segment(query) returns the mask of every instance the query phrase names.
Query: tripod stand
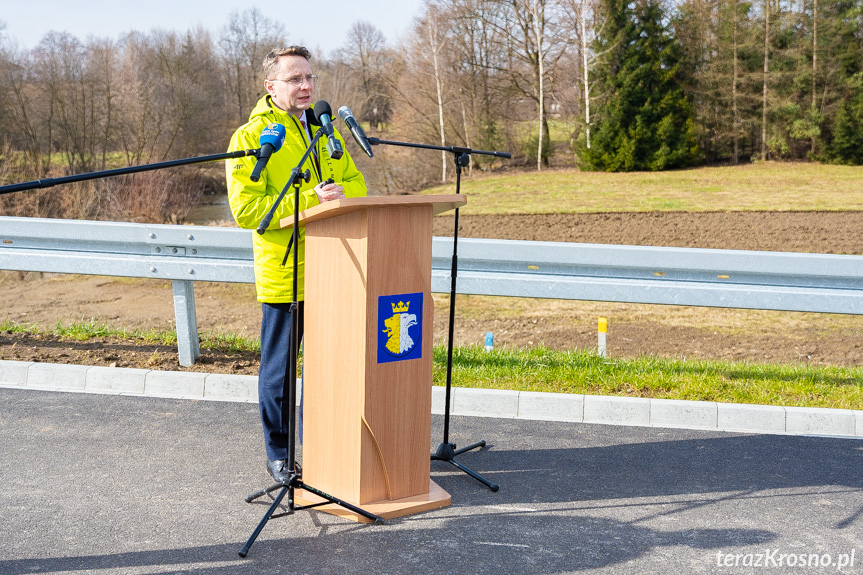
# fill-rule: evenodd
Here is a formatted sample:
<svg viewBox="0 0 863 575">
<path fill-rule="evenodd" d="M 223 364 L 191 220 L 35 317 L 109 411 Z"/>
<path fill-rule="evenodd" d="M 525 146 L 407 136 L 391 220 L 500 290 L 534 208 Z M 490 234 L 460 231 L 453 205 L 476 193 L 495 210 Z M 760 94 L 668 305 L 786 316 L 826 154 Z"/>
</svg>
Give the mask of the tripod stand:
<svg viewBox="0 0 863 575">
<path fill-rule="evenodd" d="M 280 490 L 265 514 L 248 540 L 238 552 L 239 557 L 246 557 L 248 551 L 270 519 L 292 514 L 298 510 L 303 510 L 333 503 L 349 510 L 376 523 L 383 523 L 384 519 L 349 503 L 315 488 L 303 482 L 301 468 L 296 462 L 295 432 L 296 428 L 296 399 L 298 340 L 298 286 L 299 198 L 301 183 L 310 181 L 310 171 L 301 172 L 302 167 L 323 132 L 320 128 L 315 134 L 308 148 L 297 166 L 292 171 L 288 181 L 272 207 L 262 220 L 256 230 L 258 234 L 263 235 L 268 227 L 276 210 L 290 187 L 294 188 L 293 234 L 291 241 L 293 248 L 293 270 L 292 301 L 289 308 L 291 327 L 289 342 L 287 375 L 288 393 L 287 400 L 289 404 L 287 426 L 289 477 L 284 483 L 276 483 L 260 491 L 251 494 L 244 499 L 249 503 L 262 496 Z M 294 506 L 295 489 L 301 489 L 323 498 L 324 502 L 301 506 Z M 273 515 L 287 494 L 288 500 L 286 512 L 278 515 Z"/>
<path fill-rule="evenodd" d="M 449 433 L 454 335 L 455 308 L 457 273 L 457 247 L 459 224 L 459 208 L 456 206 L 453 240 L 453 250 L 451 270 L 451 281 L 447 357 L 443 441 L 438 447 L 435 453 L 431 455 L 431 460 L 443 461 L 448 463 L 485 485 L 493 492 L 498 492 L 499 485 L 490 481 L 456 460 L 456 456 L 475 449 L 484 447 L 487 443 L 483 440 L 457 450 L 456 444 L 449 442 Z M 479 154 L 505 158 L 512 157 L 509 153 L 501 152 L 473 150 L 469 148 L 436 146 L 382 140 L 374 137 L 368 139 L 370 144 L 375 145 L 383 144 L 424 149 L 438 150 L 453 153 L 456 169 L 456 194 L 460 194 L 460 183 L 462 168 L 470 164 L 470 154 Z"/>
<path fill-rule="evenodd" d="M 297 510 L 303 510 L 330 504 L 335 504 L 376 523 L 383 523 L 384 519 L 303 482 L 301 468 L 296 462 L 295 432 L 296 426 L 296 388 L 298 315 L 297 284 L 298 250 L 295 246 L 293 253 L 293 295 L 289 310 L 291 329 L 289 342 L 287 376 L 289 410 L 287 420 L 288 447 L 290 466 L 288 479 L 284 482 L 274 484 L 245 498 L 249 502 L 278 490 L 280 491 L 251 536 L 237 554 L 245 558 L 250 548 L 270 519 L 291 514 Z M 14 192 L 51 187 L 57 185 L 191 164 L 252 156 L 260 159 L 262 155 L 261 149 L 249 149 L 226 153 L 116 169 L 57 178 L 48 178 L 0 187 L 0 195 Z M 270 223 L 278 206 L 290 188 L 294 186 L 294 219 L 291 245 L 297 246 L 299 239 L 299 197 L 301 182 L 310 182 L 310 171 L 300 172 L 322 133 L 322 129 L 317 131 L 299 163 L 292 171 L 288 180 L 273 206 L 261 221 L 257 229 L 258 234 L 264 234 Z M 323 502 L 300 506 L 294 506 L 294 493 L 297 488 L 323 498 Z M 273 515 L 286 495 L 288 498 L 287 513 Z"/>
</svg>

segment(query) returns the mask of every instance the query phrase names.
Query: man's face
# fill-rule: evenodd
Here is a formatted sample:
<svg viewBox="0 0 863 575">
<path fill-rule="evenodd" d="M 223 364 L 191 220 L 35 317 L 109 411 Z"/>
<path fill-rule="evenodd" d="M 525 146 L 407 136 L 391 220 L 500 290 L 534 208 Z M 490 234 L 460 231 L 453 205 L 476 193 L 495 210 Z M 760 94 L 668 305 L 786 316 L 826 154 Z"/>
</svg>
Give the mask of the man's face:
<svg viewBox="0 0 863 575">
<path fill-rule="evenodd" d="M 314 90 L 314 86 L 310 80 L 304 80 L 298 85 L 284 80 L 297 80 L 301 78 L 306 78 L 312 75 L 310 64 L 304 57 L 296 55 L 282 56 L 280 60 L 280 70 L 269 79 L 265 80 L 265 87 L 271 95 L 273 102 L 280 108 L 296 116 L 300 115 L 305 110 L 310 109 Z"/>
</svg>

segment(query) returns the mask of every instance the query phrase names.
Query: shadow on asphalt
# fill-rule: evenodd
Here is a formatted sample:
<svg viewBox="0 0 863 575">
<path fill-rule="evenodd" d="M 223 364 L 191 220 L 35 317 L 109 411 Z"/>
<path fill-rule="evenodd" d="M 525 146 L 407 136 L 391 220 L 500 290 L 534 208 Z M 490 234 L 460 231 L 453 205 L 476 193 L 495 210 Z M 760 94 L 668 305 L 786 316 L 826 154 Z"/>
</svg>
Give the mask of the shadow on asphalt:
<svg viewBox="0 0 863 575">
<path fill-rule="evenodd" d="M 715 437 L 563 449 L 503 450 L 488 446 L 480 452 L 461 455 L 458 460 L 503 486 L 511 502 L 532 503 L 576 502 L 611 499 L 742 492 L 753 494 L 765 490 L 801 487 L 844 486 L 854 490 L 863 489 L 863 441 L 831 438 L 766 435 L 729 434 Z M 465 491 L 475 482 L 466 476 L 458 474 L 435 480 L 449 491 Z M 432 472 L 452 469 L 443 463 L 434 462 Z M 493 500 L 496 496 L 488 492 L 483 502 Z M 482 491 L 477 483 L 475 491 Z"/>
<path fill-rule="evenodd" d="M 0 571 L 6 575 L 112 569 L 128 570 L 147 567 L 169 569 L 171 573 L 189 572 L 211 574 L 235 574 L 240 567 L 263 573 L 287 572 L 339 573 L 343 572 L 408 573 L 432 569 L 436 572 L 554 573 L 599 568 L 635 559 L 659 547 L 685 545 L 700 549 L 716 549 L 729 546 L 767 543 L 775 537 L 769 531 L 746 529 L 702 529 L 679 532 L 657 531 L 631 524 L 602 518 L 559 516 L 547 513 L 503 514 L 490 513 L 477 516 L 448 518 L 434 529 L 388 530 L 386 526 L 376 527 L 365 526 L 320 536 L 258 541 L 246 559 L 239 559 L 236 554 L 242 543 L 114 554 L 7 561 L 0 561 Z M 477 520 L 494 520 L 494 541 L 478 535 Z M 291 566 L 293 558 L 300 562 L 295 571 Z"/>
<path fill-rule="evenodd" d="M 96 438 L 104 449 L 133 446 L 148 457 L 153 467 L 144 467 L 148 480 L 187 494 L 173 501 L 190 508 L 171 516 L 170 506 L 141 519 L 144 525 L 164 525 L 164 531 L 141 532 L 151 550 L 86 554 L 87 539 L 70 539 L 62 544 L 78 552 L 60 555 L 49 543 L 65 534 L 53 526 L 51 515 L 27 505 L 27 522 L 51 534 L 42 546 L 47 557 L 0 560 L 0 575 L 113 569 L 117 572 L 230 574 L 239 572 L 402 573 L 554 573 L 619 566 L 611 572 L 628 572 L 626 562 L 647 556 L 666 562 L 682 549 L 698 550 L 698 561 L 708 561 L 710 550 L 762 545 L 775 541 L 814 507 L 786 516 L 775 509 L 826 493 L 857 495 L 863 487 L 863 443 L 855 440 L 652 429 L 459 417 L 456 442 L 477 431 L 498 439 L 498 444 L 459 456 L 459 461 L 502 485 L 496 494 L 444 462 L 431 463 L 432 478 L 452 495 L 453 506 L 438 511 L 393 520 L 382 526 L 353 524 L 314 510 L 272 520 L 243 561 L 236 554 L 265 510 L 264 505 L 249 506 L 222 484 L 204 479 L 211 464 L 230 463 L 234 470 L 246 467 L 251 456 L 233 460 L 237 453 L 246 453 L 257 415 L 252 408 L 182 401 L 8 392 L 14 400 L 18 440 L 38 433 L 45 418 L 63 432 L 41 430 L 73 447 L 81 465 L 64 468 L 64 482 L 107 483 L 88 493 L 111 493 L 111 477 L 97 474 L 101 461 L 90 448 Z M 117 527 L 110 500 L 83 502 L 103 539 L 88 542 L 103 551 Z M 848 508 L 831 514 L 832 530 L 858 529 L 863 508 Z M 227 544 L 177 547 L 178 529 L 185 535 L 199 533 L 237 540 Z M 37 501 L 63 493 L 61 485 L 34 485 L 35 492 L 19 492 Z M 195 515 L 214 488 L 227 506 L 207 515 Z M 213 447 L 212 437 L 230 437 L 211 458 L 200 450 Z M 27 547 L 20 534 L 0 532 L 3 542 Z M 232 526 L 246 515 L 256 518 L 240 533 Z M 119 418 L 132 413 L 140 429 Z M 775 513 L 770 521 L 762 523 L 762 513 Z M 206 524 L 221 516 L 227 525 Z M 54 443 L 34 441 L 34 449 Z M 0 525 L 27 527 L 11 520 Z M 249 492 L 264 485 L 248 485 Z"/>
<path fill-rule="evenodd" d="M 153 568 L 224 575 L 245 569 L 273 572 L 296 570 L 322 572 L 351 572 L 355 569 L 376 572 L 409 572 L 433 568 L 438 572 L 516 572 L 549 573 L 599 568 L 630 561 L 663 547 L 682 546 L 705 550 L 770 543 L 777 535 L 767 530 L 697 528 L 658 530 L 641 525 L 648 520 L 703 508 L 709 526 L 709 505 L 736 499 L 743 505 L 756 499 L 785 497 L 769 490 L 822 487 L 863 489 L 863 478 L 858 474 L 863 458 L 860 442 L 821 438 L 731 435 L 727 436 L 565 449 L 507 450 L 491 447 L 461 456 L 459 460 L 503 485 L 499 493 L 493 493 L 441 462 L 432 463 L 433 479 L 453 495 L 454 506 L 437 512 L 398 519 L 382 526 L 352 525 L 316 511 L 273 520 L 267 528 L 292 531 L 290 523 L 309 513 L 318 533 L 258 541 L 245 561 L 235 555 L 243 541 L 222 545 L 98 555 L 0 561 L 0 574 L 15 575 L 48 571 Z M 635 517 L 628 521 L 595 516 L 597 511 L 619 508 L 620 515 Z M 838 529 L 849 528 L 863 511 L 854 509 Z"/>
</svg>

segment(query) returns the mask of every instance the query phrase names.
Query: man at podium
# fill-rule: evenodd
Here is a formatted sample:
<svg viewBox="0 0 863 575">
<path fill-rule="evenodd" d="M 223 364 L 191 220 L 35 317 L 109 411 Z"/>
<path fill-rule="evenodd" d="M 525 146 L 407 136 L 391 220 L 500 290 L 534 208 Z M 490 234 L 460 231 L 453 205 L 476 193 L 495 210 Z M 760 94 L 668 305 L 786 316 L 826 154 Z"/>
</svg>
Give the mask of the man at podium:
<svg viewBox="0 0 863 575">
<path fill-rule="evenodd" d="M 229 151 L 258 148 L 261 133 L 269 124 L 280 123 L 286 128 L 284 147 L 273 153 L 258 182 L 249 179 L 257 159 L 250 157 L 227 161 L 226 168 L 229 201 L 233 216 L 240 228 L 255 229 L 269 210 L 320 127 L 309 122 L 313 119 L 312 103 L 316 78 L 310 66 L 310 53 L 305 47 L 292 46 L 272 50 L 263 61 L 265 95 L 259 100 L 250 115 L 249 122 L 238 128 L 231 138 Z M 302 340 L 304 299 L 304 228 L 300 228 L 298 246 L 292 246 L 292 229 L 280 229 L 278 222 L 294 213 L 294 193 L 287 193 L 276 211 L 269 227 L 263 235 L 253 234 L 254 269 L 257 298 L 262 304 L 261 355 L 258 385 L 261 417 L 267 456 L 267 470 L 277 482 L 286 482 L 289 478 L 287 423 L 288 413 L 287 388 L 288 352 L 291 326 L 289 308 L 293 298 L 292 290 L 293 276 L 291 249 L 298 249 L 298 341 Z M 298 209 L 302 211 L 323 202 L 349 197 L 365 196 L 367 191 L 363 175 L 358 170 L 346 149 L 343 138 L 336 132 L 345 152 L 340 159 L 331 159 L 326 148 L 326 138 L 320 138 L 302 169 L 311 171 L 311 180 L 300 188 Z"/>
</svg>

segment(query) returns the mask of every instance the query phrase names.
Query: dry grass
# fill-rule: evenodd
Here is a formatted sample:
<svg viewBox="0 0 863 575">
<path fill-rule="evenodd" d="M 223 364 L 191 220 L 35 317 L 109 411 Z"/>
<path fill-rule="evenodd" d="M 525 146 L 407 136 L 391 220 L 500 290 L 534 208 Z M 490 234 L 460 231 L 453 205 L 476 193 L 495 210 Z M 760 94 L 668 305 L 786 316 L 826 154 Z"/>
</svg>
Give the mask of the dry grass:
<svg viewBox="0 0 863 575">
<path fill-rule="evenodd" d="M 768 162 L 741 166 L 705 167 L 677 171 L 622 173 L 582 172 L 576 169 L 560 169 L 541 172 L 508 173 L 464 179 L 461 191 L 470 197 L 463 213 L 472 214 L 559 213 L 637 211 L 662 211 L 863 210 L 863 167 L 799 163 Z M 453 184 L 428 189 L 423 193 L 453 193 Z"/>
<path fill-rule="evenodd" d="M 112 214 L 115 219 L 137 222 L 180 224 L 184 222 L 189 213 L 199 202 L 205 191 L 206 179 L 198 169 L 173 169 L 140 173 L 107 180 L 105 184 Z"/>
<path fill-rule="evenodd" d="M 219 180 L 212 170 L 195 167 L 186 167 L 144 172 L 123 176 L 117 176 L 59 185 L 47 188 L 19 192 L 0 196 L 0 215 L 6 216 L 66 219 L 127 221 L 147 223 L 184 223 L 190 211 L 197 206 L 203 194 L 214 189 L 224 190 L 224 182 Z M 21 165 L 14 162 L 15 156 L 0 144 L 0 183 L 20 182 L 36 178 Z M 60 178 L 68 175 L 63 167 L 58 166 L 39 178 Z"/>
</svg>

